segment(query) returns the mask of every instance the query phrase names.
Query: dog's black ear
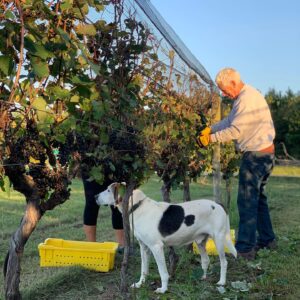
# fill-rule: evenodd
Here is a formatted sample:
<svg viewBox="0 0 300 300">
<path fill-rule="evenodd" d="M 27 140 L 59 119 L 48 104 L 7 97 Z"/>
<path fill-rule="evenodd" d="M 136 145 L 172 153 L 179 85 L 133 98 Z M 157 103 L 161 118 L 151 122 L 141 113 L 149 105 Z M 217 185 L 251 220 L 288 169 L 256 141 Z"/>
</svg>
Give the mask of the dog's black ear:
<svg viewBox="0 0 300 300">
<path fill-rule="evenodd" d="M 118 199 L 118 193 L 119 183 L 114 183 L 112 187 L 115 201 L 116 203 Z"/>
</svg>

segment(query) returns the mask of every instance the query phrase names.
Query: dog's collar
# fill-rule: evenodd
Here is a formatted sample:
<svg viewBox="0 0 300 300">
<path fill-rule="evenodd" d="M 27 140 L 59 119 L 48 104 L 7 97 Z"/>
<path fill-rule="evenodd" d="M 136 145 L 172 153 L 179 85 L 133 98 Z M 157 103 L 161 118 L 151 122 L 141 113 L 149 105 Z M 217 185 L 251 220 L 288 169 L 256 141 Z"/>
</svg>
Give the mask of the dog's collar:
<svg viewBox="0 0 300 300">
<path fill-rule="evenodd" d="M 142 202 L 148 197 L 146 197 L 144 198 L 137 203 L 132 206 L 128 213 L 130 215 L 132 213 L 141 206 Z"/>
</svg>

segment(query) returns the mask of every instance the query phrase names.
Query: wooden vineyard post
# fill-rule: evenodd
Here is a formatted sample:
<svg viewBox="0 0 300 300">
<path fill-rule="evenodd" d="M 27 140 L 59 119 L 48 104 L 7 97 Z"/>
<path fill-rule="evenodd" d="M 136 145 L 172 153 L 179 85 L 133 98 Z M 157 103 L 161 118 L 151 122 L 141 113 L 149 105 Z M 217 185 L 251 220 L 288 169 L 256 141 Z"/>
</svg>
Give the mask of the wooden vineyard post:
<svg viewBox="0 0 300 300">
<path fill-rule="evenodd" d="M 218 202 L 222 202 L 221 195 L 221 178 L 220 157 L 220 143 L 215 143 L 215 144 L 213 148 L 213 189 L 214 201 Z M 220 98 L 215 102 L 217 107 L 215 108 L 216 112 L 214 116 L 213 123 L 218 123 L 221 119 L 221 97 L 217 97 Z M 212 90 L 211 88 L 211 92 L 212 94 Z"/>
</svg>

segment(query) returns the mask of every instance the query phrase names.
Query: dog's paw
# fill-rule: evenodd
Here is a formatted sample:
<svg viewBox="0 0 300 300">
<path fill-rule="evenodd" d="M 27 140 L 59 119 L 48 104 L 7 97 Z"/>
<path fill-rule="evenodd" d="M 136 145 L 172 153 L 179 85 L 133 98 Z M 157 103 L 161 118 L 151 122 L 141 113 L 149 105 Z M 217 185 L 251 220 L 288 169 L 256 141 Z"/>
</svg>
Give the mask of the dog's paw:
<svg viewBox="0 0 300 300">
<path fill-rule="evenodd" d="M 166 292 L 168 290 L 165 288 L 157 288 L 155 291 L 155 293 L 159 293 L 162 294 Z"/>
<path fill-rule="evenodd" d="M 226 284 L 226 282 L 222 280 L 221 280 L 217 282 L 217 286 L 218 285 L 222 286 Z"/>
<path fill-rule="evenodd" d="M 140 288 L 142 284 L 141 282 L 136 282 L 138 283 L 133 283 L 131 286 L 131 288 Z"/>
</svg>

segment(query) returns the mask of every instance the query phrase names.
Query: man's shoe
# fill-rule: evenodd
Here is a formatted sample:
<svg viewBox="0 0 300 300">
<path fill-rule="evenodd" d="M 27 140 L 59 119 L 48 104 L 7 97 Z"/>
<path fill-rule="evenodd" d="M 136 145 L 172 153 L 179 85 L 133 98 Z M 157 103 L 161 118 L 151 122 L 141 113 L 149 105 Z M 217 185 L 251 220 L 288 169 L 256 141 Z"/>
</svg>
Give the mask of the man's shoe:
<svg viewBox="0 0 300 300">
<path fill-rule="evenodd" d="M 254 260 L 256 257 L 256 252 L 253 248 L 251 251 L 245 252 L 237 252 L 237 257 L 242 257 L 243 259 L 250 260 Z"/>
<path fill-rule="evenodd" d="M 270 242 L 265 245 L 257 244 L 255 247 L 255 251 L 257 252 L 262 249 L 276 250 L 278 246 L 277 247 L 277 243 L 276 240 L 274 240 Z"/>
</svg>

